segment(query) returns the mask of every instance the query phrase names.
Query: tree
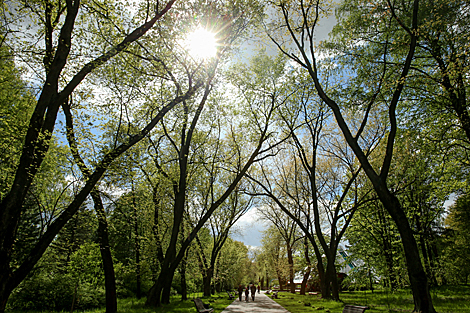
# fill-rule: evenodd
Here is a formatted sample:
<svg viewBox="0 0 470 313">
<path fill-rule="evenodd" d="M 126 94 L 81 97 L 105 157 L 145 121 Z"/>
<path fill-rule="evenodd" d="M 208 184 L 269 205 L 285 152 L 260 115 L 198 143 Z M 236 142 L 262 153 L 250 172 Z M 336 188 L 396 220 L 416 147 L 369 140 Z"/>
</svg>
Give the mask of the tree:
<svg viewBox="0 0 470 313">
<path fill-rule="evenodd" d="M 284 287 L 287 283 L 287 278 L 289 274 L 290 267 L 288 262 L 287 255 L 285 247 L 284 242 L 281 235 L 275 226 L 271 226 L 263 232 L 262 245 L 262 259 L 259 255 L 258 262 L 266 262 L 266 266 L 272 270 L 278 281 L 280 290 L 284 290 Z"/>
<path fill-rule="evenodd" d="M 210 296 L 213 277 L 215 273 L 217 261 L 219 260 L 220 254 L 229 236 L 231 230 L 234 225 L 247 211 L 252 205 L 253 198 L 251 197 L 247 199 L 247 196 L 243 197 L 241 186 L 238 186 L 230 195 L 226 202 L 220 206 L 218 210 L 212 215 L 209 221 L 210 228 L 210 232 L 212 239 L 212 244 L 210 245 L 209 258 L 207 258 L 204 247 L 201 245 L 199 240 L 198 241 L 200 250 L 200 260 L 203 276 L 204 296 Z M 202 188 L 201 192 L 203 193 L 201 199 L 205 199 L 207 202 L 203 204 L 208 206 L 211 196 L 212 188 Z M 211 175 L 212 179 L 209 180 L 212 182 L 218 178 Z"/>
<path fill-rule="evenodd" d="M 175 1 L 173 0 L 163 5 L 148 9 L 149 15 L 143 18 L 144 22 L 130 33 L 123 32 L 116 35 L 108 33 L 104 36 L 115 40 L 111 44 L 107 41 L 101 41 L 100 52 L 91 52 L 88 60 L 73 59 L 73 57 L 83 53 L 74 53 L 83 48 L 83 41 L 76 44 L 72 40 L 76 32 L 80 32 L 80 27 L 89 23 L 76 23 L 77 19 L 89 17 L 79 1 L 71 1 L 52 3 L 35 4 L 15 7 L 6 18 L 12 20 L 23 10 L 32 14 L 39 14 L 40 18 L 30 20 L 43 22 L 39 27 L 33 28 L 42 34 L 44 53 L 32 54 L 32 57 L 43 56 L 43 71 L 37 71 L 41 76 L 42 85 L 24 140 L 19 161 L 14 171 L 14 179 L 2 197 L 0 207 L 0 312 L 4 311 L 6 303 L 11 292 L 27 275 L 40 258 L 55 236 L 81 205 L 113 160 L 147 135 L 160 119 L 174 106 L 191 97 L 201 84 L 197 82 L 189 85 L 186 93 L 177 88 L 175 95 L 167 99 L 148 124 L 102 155 L 80 191 L 58 217 L 48 226 L 47 230 L 37 242 L 24 262 L 17 268 L 11 267 L 11 256 L 26 195 L 33 182 L 44 159 L 48 153 L 57 118 L 57 114 L 61 106 L 66 106 L 71 96 L 88 75 L 130 46 L 149 31 L 170 9 Z M 91 10 L 98 15 L 96 21 L 103 21 L 102 17 L 111 16 L 103 11 L 109 6 L 97 6 L 96 10 Z M 20 24 L 10 23 L 9 28 L 18 26 L 19 32 L 10 32 L 9 34 L 23 34 Z M 34 57 L 29 64 L 38 64 Z M 29 56 L 23 55 L 25 60 Z"/>
<path fill-rule="evenodd" d="M 97 187 L 94 187 L 90 193 L 93 200 L 95 210 L 98 220 L 98 236 L 104 272 L 106 293 L 106 313 L 112 313 L 117 312 L 117 298 L 116 285 L 113 261 L 109 243 L 108 226 L 106 214 L 101 196 Z M 63 105 L 66 122 L 66 130 L 67 138 L 75 163 L 79 168 L 85 179 L 89 179 L 91 174 L 90 170 L 80 155 L 74 132 L 74 126 L 72 114 L 68 105 Z"/>
<path fill-rule="evenodd" d="M 276 210 L 277 206 L 273 203 L 266 203 L 264 208 L 260 208 L 259 211 L 263 219 L 268 222 L 276 228 L 285 245 L 287 255 L 287 259 L 289 270 L 290 292 L 295 294 L 295 285 L 294 281 L 295 277 L 294 264 L 294 254 L 296 250 L 295 248 L 297 241 L 303 238 L 298 232 L 298 228 L 296 223 L 292 220 L 285 214 Z"/>
<path fill-rule="evenodd" d="M 276 34 L 272 31 L 269 35 L 280 50 L 308 73 L 320 99 L 329 107 L 347 143 L 351 148 L 373 186 L 380 200 L 397 225 L 405 252 L 408 272 L 415 305 L 415 311 L 428 312 L 435 312 L 429 290 L 427 278 L 420 259 L 419 250 L 408 219 L 398 198 L 392 193 L 387 184 L 387 179 L 390 169 L 397 130 L 397 108 L 416 52 L 418 30 L 422 22 L 420 18 L 420 1 L 416 1 L 397 4 L 389 2 L 380 3 L 372 11 L 357 18 L 356 22 L 371 25 L 377 19 L 384 23 L 370 29 L 373 34 L 383 32 L 404 36 L 407 43 L 402 57 L 392 63 L 388 62 L 389 54 L 388 37 L 376 44 L 373 36 L 349 37 L 344 54 L 354 63 L 348 68 L 354 75 L 345 77 L 350 83 L 346 90 L 351 90 L 356 97 L 349 98 L 347 93 L 342 94 L 331 92 L 331 86 L 323 79 L 317 59 L 314 37 L 314 33 L 320 16 L 325 13 L 323 3 L 310 1 L 290 2 L 282 1 L 274 6 L 282 22 L 282 27 L 270 29 L 280 31 Z M 369 121 L 369 114 L 380 108 L 388 117 L 388 126 L 386 152 L 380 167 L 375 169 L 361 144 L 361 137 Z M 362 117 L 356 127 L 345 120 L 345 110 L 352 106 Z M 382 60 L 378 65 L 366 57 L 369 50 L 374 60 Z M 292 45 L 284 45 L 283 39 L 289 40 Z M 360 40 L 364 40 L 360 45 L 356 44 Z"/>
<path fill-rule="evenodd" d="M 212 87 L 211 83 L 215 73 L 210 71 L 211 75 L 205 87 L 203 98 L 196 104 L 187 102 L 180 113 L 183 118 L 181 124 L 175 123 L 182 120 L 171 119 L 169 126 L 162 124 L 164 136 L 177 157 L 172 157 L 175 162 L 176 175 L 169 175 L 161 164 L 157 166 L 163 177 L 168 178 L 173 191 L 172 198 L 172 223 L 170 229 L 170 241 L 163 256 L 160 275 L 148 294 L 147 305 L 157 306 L 161 303 L 169 303 L 170 289 L 174 273 L 189 246 L 199 231 L 214 213 L 228 198 L 237 187 L 244 176 L 252 165 L 265 157 L 277 142 L 272 130 L 272 118 L 275 110 L 279 105 L 277 99 L 249 98 L 238 105 L 245 108 L 248 116 L 233 119 L 221 133 L 225 134 L 226 162 L 220 163 L 229 166 L 218 168 L 216 178 L 210 175 L 202 178 L 210 180 L 207 184 L 211 193 L 206 206 L 203 200 L 186 203 L 190 190 L 190 179 L 196 179 L 188 174 L 195 172 L 193 165 L 197 165 L 199 158 L 198 152 L 202 149 L 192 147 L 198 135 L 203 139 L 203 143 L 207 144 L 205 138 L 211 134 L 198 131 L 198 125 Z M 177 246 L 177 242 L 181 233 L 180 227 L 186 215 L 190 216 L 193 226 L 189 235 Z M 248 144 L 243 136 L 243 131 L 248 132 L 252 137 Z M 217 149 L 210 157 L 216 159 L 221 158 Z M 243 129 L 249 124 L 249 129 Z M 222 99 L 215 98 L 216 102 Z M 210 69 L 215 72 L 215 67 Z M 209 125 L 208 129 L 213 128 Z"/>
<path fill-rule="evenodd" d="M 398 231 L 389 216 L 379 201 L 372 201 L 359 209 L 345 235 L 349 245 L 347 252 L 351 262 L 355 267 L 355 271 L 352 271 L 349 278 L 362 288 L 365 285 L 369 285 L 369 277 L 363 277 L 373 271 L 377 277 L 383 277 L 384 286 L 388 286 L 391 290 L 395 290 L 408 284 L 407 278 L 403 279 L 403 274 L 406 274 L 406 269 L 401 266 L 404 262 L 404 258 L 401 245 Z"/>
<path fill-rule="evenodd" d="M 231 289 L 238 286 L 238 284 L 242 283 L 244 279 L 248 265 L 251 261 L 248 255 L 248 248 L 241 242 L 235 241 L 229 237 L 226 241 L 220 252 L 217 264 L 217 274 L 221 285 L 227 290 Z"/>
<path fill-rule="evenodd" d="M 339 289 L 335 267 L 338 245 L 357 208 L 363 204 L 365 195 L 358 192 L 358 188 L 362 183 L 357 178 L 362 168 L 356 164 L 353 154 L 341 142 L 341 137 L 329 123 L 330 118 L 327 113 L 325 107 L 315 101 L 311 87 L 301 74 L 294 72 L 290 74 L 289 82 L 293 94 L 282 109 L 278 111 L 280 129 L 292 138 L 272 160 L 262 164 L 260 172 L 257 176 L 250 176 L 251 180 L 260 186 L 262 190 L 256 194 L 269 198 L 275 210 L 279 209 L 291 219 L 308 239 L 314 250 L 317 260 L 317 265 L 323 298 L 339 299 Z M 370 146 L 376 142 L 377 135 L 372 131 Z M 326 254 L 327 264 L 323 264 L 322 254 Z M 330 289 L 330 282 L 332 287 L 332 295 Z"/>
<path fill-rule="evenodd" d="M 470 261 L 470 254 L 468 250 L 468 247 L 470 243 L 470 237 L 468 232 L 468 228 L 470 224 L 470 216 L 468 208 L 470 201 L 468 194 L 462 194 L 449 209 L 449 214 L 446 218 L 446 223 L 448 226 L 447 233 L 445 236 L 442 263 L 441 266 L 445 267 L 447 280 L 452 282 L 468 284 L 468 280 L 470 275 L 469 267 Z"/>
<path fill-rule="evenodd" d="M 2 44 L 0 47 L 0 71 L 1 75 L 0 86 L 0 116 L 1 120 L 0 127 L 1 134 L 10 134 L 7 136 L 2 136 L 0 143 L 0 157 L 2 161 L 0 164 L 1 179 L 0 192 L 1 199 L 5 194 L 12 183 L 15 167 L 18 161 L 18 155 L 21 150 L 22 142 L 29 117 L 32 112 L 34 101 L 33 95 L 29 93 L 26 83 L 20 79 L 21 71 L 15 65 L 10 50 Z"/>
</svg>

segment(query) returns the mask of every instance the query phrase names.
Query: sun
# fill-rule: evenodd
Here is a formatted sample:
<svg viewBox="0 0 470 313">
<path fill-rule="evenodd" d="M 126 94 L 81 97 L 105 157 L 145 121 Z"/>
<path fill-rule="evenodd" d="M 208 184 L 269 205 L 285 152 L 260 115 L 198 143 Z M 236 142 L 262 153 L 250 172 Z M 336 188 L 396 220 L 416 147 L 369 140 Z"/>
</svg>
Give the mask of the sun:
<svg viewBox="0 0 470 313">
<path fill-rule="evenodd" d="M 185 46 L 187 47 L 188 51 L 193 58 L 200 59 L 207 59 L 211 58 L 215 56 L 217 52 L 217 42 L 215 34 L 203 28 L 199 28 L 194 31 L 188 34 L 185 42 Z"/>
</svg>

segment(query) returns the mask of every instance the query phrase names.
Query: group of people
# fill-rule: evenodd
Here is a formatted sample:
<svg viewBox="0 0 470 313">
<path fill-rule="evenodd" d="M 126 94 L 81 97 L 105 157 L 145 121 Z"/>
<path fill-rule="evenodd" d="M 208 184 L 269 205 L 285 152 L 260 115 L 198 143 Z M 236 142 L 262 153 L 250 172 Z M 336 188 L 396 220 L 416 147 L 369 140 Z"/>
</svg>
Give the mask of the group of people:
<svg viewBox="0 0 470 313">
<path fill-rule="evenodd" d="M 249 294 L 251 290 L 251 296 L 253 302 L 255 299 L 256 290 L 258 290 L 258 293 L 260 293 L 260 286 L 257 287 L 253 284 L 247 285 L 244 289 L 243 286 L 240 284 L 239 283 L 238 292 L 239 301 L 242 301 L 242 295 L 244 290 L 245 296 L 245 301 L 248 302 L 249 300 Z"/>
</svg>

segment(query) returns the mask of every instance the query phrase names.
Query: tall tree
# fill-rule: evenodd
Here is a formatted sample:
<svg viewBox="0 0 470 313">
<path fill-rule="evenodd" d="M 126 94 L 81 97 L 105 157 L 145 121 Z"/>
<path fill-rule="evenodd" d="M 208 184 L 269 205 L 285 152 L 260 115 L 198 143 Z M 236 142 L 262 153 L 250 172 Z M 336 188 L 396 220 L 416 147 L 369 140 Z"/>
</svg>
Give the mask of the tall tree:
<svg viewBox="0 0 470 313">
<path fill-rule="evenodd" d="M 316 102 L 311 87 L 301 74 L 292 71 L 288 85 L 295 93 L 278 113 L 280 129 L 292 138 L 274 158 L 262 165 L 258 177 L 250 176 L 253 182 L 261 186 L 262 191 L 257 194 L 269 198 L 276 212 L 279 209 L 291 219 L 301 230 L 308 239 L 315 252 L 323 297 L 339 299 L 339 289 L 335 267 L 338 245 L 354 213 L 364 200 L 364 195 L 358 192 L 361 182 L 357 178 L 362 168 L 355 162 L 354 157 L 345 144 L 341 144 L 341 137 L 331 125 L 329 116 L 324 106 Z M 377 140 L 377 133 L 372 132 L 367 136 L 370 141 L 369 151 Z M 325 253 L 327 262 L 325 265 L 323 255 Z"/>
<path fill-rule="evenodd" d="M 278 212 L 277 207 L 274 203 L 267 203 L 265 207 L 259 208 L 259 211 L 264 220 L 270 222 L 277 230 L 280 236 L 285 244 L 287 256 L 287 260 L 289 268 L 289 272 L 290 292 L 295 294 L 295 285 L 294 281 L 295 277 L 294 262 L 294 253 L 296 252 L 295 248 L 297 241 L 304 237 L 299 235 L 297 224 L 285 214 Z"/>
<path fill-rule="evenodd" d="M 250 208 L 252 204 L 253 198 L 251 197 L 244 196 L 240 184 L 231 194 L 225 203 L 221 205 L 217 211 L 212 215 L 209 221 L 209 227 L 212 239 L 212 243 L 210 246 L 209 259 L 206 255 L 205 250 L 200 244 L 201 262 L 203 273 L 203 291 L 205 296 L 209 296 L 211 293 L 211 288 L 216 268 L 216 265 L 223 247 L 229 236 L 231 230 L 234 225 Z M 210 202 L 213 187 L 209 188 L 203 188 L 202 192 L 204 193 L 201 198 L 207 201 L 203 204 L 207 206 Z M 217 177 L 212 178 L 209 183 L 213 183 Z"/>
<path fill-rule="evenodd" d="M 159 276 L 155 284 L 148 293 L 147 304 L 155 306 L 160 304 L 169 302 L 170 290 L 174 273 L 189 246 L 196 235 L 214 213 L 229 197 L 236 188 L 253 163 L 264 157 L 276 143 L 272 130 L 272 119 L 275 109 L 280 105 L 277 99 L 249 99 L 239 105 L 246 107 L 248 117 L 228 121 L 227 127 L 222 133 L 226 134 L 224 139 L 226 148 L 225 152 L 228 168 L 219 168 L 217 171 L 222 173 L 214 177 L 210 175 L 203 178 L 209 180 L 208 188 L 211 192 L 206 207 L 203 201 L 191 203 L 187 202 L 189 193 L 193 187 L 189 181 L 197 178 L 190 175 L 194 170 L 194 166 L 199 163 L 199 152 L 202 148 L 196 145 L 198 136 L 205 140 L 201 142 L 207 145 L 210 131 L 206 133 L 206 129 L 210 130 L 213 126 L 203 127 L 204 132 L 200 131 L 198 125 L 208 100 L 209 94 L 212 88 L 212 80 L 215 74 L 215 68 L 210 67 L 210 75 L 202 97 L 197 104 L 187 102 L 180 113 L 183 119 L 168 119 L 171 123 L 167 124 L 166 120 L 162 124 L 163 132 L 169 146 L 175 151 L 176 175 L 170 175 L 161 164 L 156 164 L 163 176 L 170 180 L 173 191 L 172 216 L 172 223 L 170 229 L 170 241 L 165 250 Z M 191 216 L 193 228 L 190 233 L 181 244 L 177 245 L 181 224 L 186 215 Z M 247 143 L 241 133 L 247 118 L 252 124 L 251 131 L 253 142 Z M 217 149 L 210 158 L 216 159 L 221 157 Z M 218 97 L 211 100 L 223 102 Z M 217 183 L 209 182 L 215 178 Z M 216 61 L 210 66 L 216 66 Z M 248 146 L 250 150 L 244 149 Z M 207 155 L 202 160 L 207 159 Z"/>
<path fill-rule="evenodd" d="M 287 258 L 287 254 L 285 248 L 284 242 L 281 235 L 275 226 L 271 225 L 270 227 L 263 232 L 262 245 L 262 252 L 257 258 L 258 262 L 263 262 L 268 268 L 272 270 L 272 275 L 277 278 L 280 290 L 284 290 L 287 282 L 287 278 L 289 275 L 289 266 Z"/>
<path fill-rule="evenodd" d="M 88 23 L 76 23 L 77 19 L 81 20 L 90 17 L 89 12 L 95 12 L 99 28 L 101 21 L 108 22 L 111 15 L 106 12 L 108 6 L 97 5 L 96 10 L 85 10 L 81 1 L 69 1 L 61 2 L 30 3 L 14 7 L 6 17 L 13 22 L 8 24 L 11 29 L 18 27 L 10 34 L 20 34 L 28 36 L 28 31 L 39 31 L 43 49 L 39 54 L 32 53 L 33 58 L 42 55 L 42 70 L 37 69 L 42 86 L 25 135 L 19 161 L 14 171 L 14 180 L 2 196 L 0 207 L 0 311 L 4 311 L 7 300 L 13 289 L 23 280 L 40 258 L 59 231 L 79 208 L 113 160 L 143 138 L 167 112 L 177 104 L 192 96 L 200 86 L 199 82 L 189 85 L 186 92 L 179 89 L 153 114 L 149 123 L 114 147 L 105 152 L 85 181 L 80 191 L 61 213 L 48 227 L 44 234 L 40 237 L 29 255 L 19 267 L 12 267 L 11 256 L 15 242 L 18 227 L 24 208 L 25 197 L 38 172 L 49 150 L 60 107 L 67 104 L 67 101 L 88 75 L 130 46 L 149 31 L 172 7 L 174 0 L 147 9 L 147 14 L 140 26 L 129 26 L 134 31 L 127 33 L 119 28 L 115 37 L 113 33 L 106 34 L 114 43 L 100 41 L 103 37 L 97 38 L 98 45 L 90 45 L 89 48 L 100 48 L 89 53 L 89 58 L 84 60 L 74 58 L 84 54 L 79 52 L 83 47 L 84 41 L 73 41 L 74 36 L 81 32 L 80 28 Z M 32 22 L 39 21 L 40 25 L 29 28 L 15 22 L 19 13 L 24 11 L 30 14 Z M 10 43 L 28 43 L 28 41 L 11 40 Z M 31 59 L 30 66 L 38 65 L 37 60 Z M 32 55 L 23 54 L 24 61 Z M 14 51 L 21 57 L 21 51 Z M 33 16 L 39 14 L 39 19 Z"/>
<path fill-rule="evenodd" d="M 280 28 L 271 28 L 269 35 L 280 50 L 309 74 L 319 97 L 329 107 L 346 141 L 353 151 L 373 186 L 379 198 L 397 225 L 405 252 L 409 277 L 414 299 L 415 311 L 428 312 L 435 312 L 429 290 L 427 278 L 420 258 L 419 251 L 410 223 L 400 202 L 388 187 L 387 180 L 390 169 L 397 130 L 397 109 L 414 59 L 418 38 L 419 28 L 422 24 L 419 0 L 397 3 L 382 1 L 367 13 L 357 17 L 357 22 L 375 26 L 375 20 L 379 20 L 383 23 L 370 28 L 374 34 L 382 32 L 404 36 L 407 43 L 402 57 L 390 63 L 389 36 L 384 36 L 384 40 L 375 45 L 374 36 L 350 37 L 347 46 L 346 54 L 353 61 L 358 61 L 349 68 L 354 74 L 350 76 L 344 71 L 350 90 L 354 90 L 353 97 L 349 98 L 331 91 L 331 84 L 329 85 L 320 71 L 322 69 L 317 62 L 318 53 L 314 39 L 320 16 L 326 13 L 325 3 L 317 1 L 282 1 L 274 6 L 281 22 L 275 23 Z M 374 167 L 363 146 L 362 135 L 368 124 L 371 112 L 380 108 L 388 115 L 388 132 L 385 156 L 379 167 Z M 347 122 L 345 118 L 345 108 L 356 107 L 358 120 L 356 125 Z M 369 49 L 374 58 L 368 59 L 367 49 Z M 380 59 L 379 65 L 373 62 Z M 290 45 L 284 44 L 287 39 Z M 339 79 L 337 86 L 341 88 Z M 365 81 L 366 75 L 370 78 Z"/>
</svg>

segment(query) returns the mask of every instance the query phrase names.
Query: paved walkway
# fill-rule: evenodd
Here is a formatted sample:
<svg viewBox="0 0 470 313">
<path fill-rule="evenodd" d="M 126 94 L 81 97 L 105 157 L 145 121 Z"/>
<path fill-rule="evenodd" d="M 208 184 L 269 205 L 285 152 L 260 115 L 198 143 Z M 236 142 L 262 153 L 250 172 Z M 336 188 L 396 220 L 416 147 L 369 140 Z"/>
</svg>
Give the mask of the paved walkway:
<svg viewBox="0 0 470 313">
<path fill-rule="evenodd" d="M 238 301 L 238 297 L 227 307 L 225 309 L 222 313 L 238 313 L 242 312 L 277 313 L 289 313 L 289 312 L 270 298 L 263 293 L 259 294 L 257 293 L 255 297 L 255 302 L 251 301 L 251 296 L 249 302 L 244 301 L 245 296 L 242 297 L 242 301 Z"/>
</svg>

